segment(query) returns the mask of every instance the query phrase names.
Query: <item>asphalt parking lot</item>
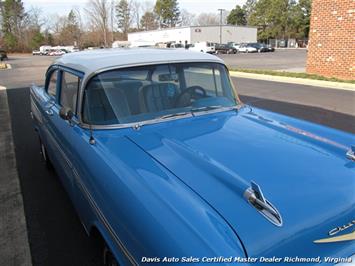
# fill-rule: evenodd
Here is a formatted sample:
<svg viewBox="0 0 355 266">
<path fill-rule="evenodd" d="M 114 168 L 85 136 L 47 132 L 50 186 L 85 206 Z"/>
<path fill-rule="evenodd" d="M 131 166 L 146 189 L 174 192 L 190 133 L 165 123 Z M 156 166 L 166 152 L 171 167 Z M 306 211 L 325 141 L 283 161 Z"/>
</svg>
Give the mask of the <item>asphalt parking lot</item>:
<svg viewBox="0 0 355 266">
<path fill-rule="evenodd" d="M 271 53 L 242 53 L 227 55 L 227 54 L 217 55 L 222 58 L 230 68 L 241 68 L 260 69 L 279 70 L 298 71 L 305 71 L 307 50 L 303 49 L 295 49 L 285 50 L 281 49 Z M 9 88 L 14 88 L 33 83 L 42 84 L 45 71 L 48 66 L 56 57 L 44 56 L 37 56 L 16 54 L 18 55 L 10 55 L 8 62 L 12 67 L 12 73 L 8 76 L 5 71 L 0 72 L 0 84 Z"/>
<path fill-rule="evenodd" d="M 274 52 L 262 53 L 240 53 L 233 55 L 219 55 L 226 63 L 230 68 L 260 69 L 277 70 L 296 72 L 304 72 L 306 67 L 307 49 L 279 49 Z"/>
<path fill-rule="evenodd" d="M 33 265 L 100 265 L 101 252 L 95 240 L 87 237 L 67 195 L 54 172 L 46 167 L 42 161 L 40 155 L 37 137 L 33 129 L 30 115 L 29 86 L 32 82 L 43 84 L 45 70 L 54 58 L 48 57 L 16 56 L 8 61 L 14 69 L 0 71 L 0 84 L 8 88 L 7 93 L 18 172 L 23 199 Z M 355 133 L 355 92 L 320 88 L 308 86 L 238 78 L 233 78 L 242 100 L 255 106 L 325 125 L 342 130 Z M 251 67 L 257 60 L 252 58 L 259 58 L 259 65 L 268 65 L 276 69 L 285 64 L 275 59 L 262 61 L 264 54 L 222 55 L 228 65 L 228 60 L 244 59 L 236 64 L 245 64 L 249 61 Z M 285 56 L 284 52 L 275 52 L 274 56 Z M 264 57 L 272 56 L 270 52 Z"/>
</svg>

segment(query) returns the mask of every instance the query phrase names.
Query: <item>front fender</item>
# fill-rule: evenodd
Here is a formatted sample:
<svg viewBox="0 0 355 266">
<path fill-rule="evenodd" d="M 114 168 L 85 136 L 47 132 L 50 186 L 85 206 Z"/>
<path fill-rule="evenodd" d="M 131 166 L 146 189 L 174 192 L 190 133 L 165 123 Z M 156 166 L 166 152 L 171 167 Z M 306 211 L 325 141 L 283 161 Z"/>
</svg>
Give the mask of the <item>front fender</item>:
<svg viewBox="0 0 355 266">
<path fill-rule="evenodd" d="M 108 225 L 114 231 L 109 233 L 113 240 L 116 235 L 128 253 L 135 260 L 131 263 L 141 263 L 143 257 L 153 258 L 174 257 L 214 257 L 247 256 L 237 235 L 225 220 L 212 207 L 190 188 L 136 145 L 124 136 L 118 137 L 109 136 L 96 138 L 96 145 L 88 146 L 94 152 L 96 159 L 95 163 L 90 159 L 86 160 L 91 177 L 85 181 L 97 205 L 107 222 L 104 230 L 109 231 Z"/>
</svg>

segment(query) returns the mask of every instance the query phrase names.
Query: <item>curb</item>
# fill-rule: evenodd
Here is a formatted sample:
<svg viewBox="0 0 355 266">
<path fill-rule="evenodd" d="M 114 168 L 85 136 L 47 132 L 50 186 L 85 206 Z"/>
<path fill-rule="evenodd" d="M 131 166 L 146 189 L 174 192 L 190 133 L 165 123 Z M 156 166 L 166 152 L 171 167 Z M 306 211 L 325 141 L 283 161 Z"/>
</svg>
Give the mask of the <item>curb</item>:
<svg viewBox="0 0 355 266">
<path fill-rule="evenodd" d="M 298 78 L 279 76 L 267 75 L 261 74 L 249 73 L 234 71 L 230 71 L 230 75 L 234 77 L 253 79 L 269 81 L 276 82 L 296 84 L 300 85 L 304 85 L 320 87 L 334 89 L 351 91 L 355 92 L 355 84 L 328 81 Z"/>
<path fill-rule="evenodd" d="M 30 249 L 29 245 L 27 228 L 22 195 L 18 175 L 16 163 L 15 150 L 12 134 L 12 130 L 6 88 L 1 86 L 0 87 L 0 168 L 0 227 L 1 236 L 0 239 L 0 265 L 11 265 L 30 266 L 32 265 Z"/>
</svg>

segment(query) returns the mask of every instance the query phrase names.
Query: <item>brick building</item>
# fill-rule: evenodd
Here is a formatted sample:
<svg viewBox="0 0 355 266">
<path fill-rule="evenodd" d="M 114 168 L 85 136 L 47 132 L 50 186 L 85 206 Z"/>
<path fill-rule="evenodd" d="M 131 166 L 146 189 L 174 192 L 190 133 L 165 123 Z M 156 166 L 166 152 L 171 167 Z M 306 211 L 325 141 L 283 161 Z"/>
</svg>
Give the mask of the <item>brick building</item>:
<svg viewBox="0 0 355 266">
<path fill-rule="evenodd" d="M 311 23 L 307 63 L 307 72 L 321 75 L 329 77 L 335 77 L 343 79 L 355 79 L 355 0 L 313 0 L 312 5 Z"/>
</svg>

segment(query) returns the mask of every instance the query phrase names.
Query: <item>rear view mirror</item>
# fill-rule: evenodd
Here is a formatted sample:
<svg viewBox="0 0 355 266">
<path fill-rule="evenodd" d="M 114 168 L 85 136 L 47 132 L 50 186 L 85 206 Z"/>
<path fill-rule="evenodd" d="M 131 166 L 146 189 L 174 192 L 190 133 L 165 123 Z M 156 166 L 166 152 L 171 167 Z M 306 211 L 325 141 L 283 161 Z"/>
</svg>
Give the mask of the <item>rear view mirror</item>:
<svg viewBox="0 0 355 266">
<path fill-rule="evenodd" d="M 70 121 L 74 115 L 72 111 L 69 107 L 62 107 L 60 110 L 59 115 L 62 119 Z"/>
<path fill-rule="evenodd" d="M 176 81 L 178 80 L 178 77 L 176 73 L 169 73 L 165 74 L 160 74 L 158 77 L 159 81 L 163 82 L 167 82 Z"/>
</svg>

